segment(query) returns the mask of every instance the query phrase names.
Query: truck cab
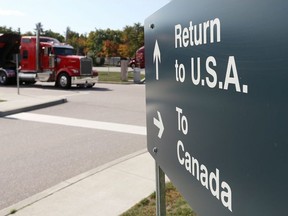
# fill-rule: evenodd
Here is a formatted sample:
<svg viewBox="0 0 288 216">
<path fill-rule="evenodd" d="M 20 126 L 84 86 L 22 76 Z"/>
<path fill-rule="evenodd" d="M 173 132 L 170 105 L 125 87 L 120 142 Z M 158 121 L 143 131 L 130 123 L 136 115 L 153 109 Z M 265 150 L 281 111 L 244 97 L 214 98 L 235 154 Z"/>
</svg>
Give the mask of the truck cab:
<svg viewBox="0 0 288 216">
<path fill-rule="evenodd" d="M 19 76 L 22 81 L 29 83 L 37 81 L 50 82 L 55 82 L 56 86 L 63 88 L 69 88 L 73 85 L 92 87 L 98 80 L 98 73 L 93 68 L 92 59 L 88 57 L 76 55 L 73 47 L 67 44 L 61 43 L 56 39 L 48 37 L 39 37 L 39 43 L 36 36 L 23 36 L 21 40 L 20 55 L 21 53 L 21 64 Z"/>
<path fill-rule="evenodd" d="M 0 85 L 4 85 L 16 80 L 17 74 L 17 68 L 20 83 L 32 84 L 38 81 L 45 82 L 55 82 L 55 85 L 65 89 L 69 88 L 73 85 L 88 87 L 91 87 L 98 82 L 98 72 L 93 69 L 92 59 L 86 56 L 81 56 L 74 54 L 76 53 L 73 47 L 67 44 L 61 43 L 56 38 L 37 36 L 23 36 L 13 33 L 8 34 L 0 34 Z M 16 68 L 16 54 L 20 53 L 20 67 Z"/>
</svg>

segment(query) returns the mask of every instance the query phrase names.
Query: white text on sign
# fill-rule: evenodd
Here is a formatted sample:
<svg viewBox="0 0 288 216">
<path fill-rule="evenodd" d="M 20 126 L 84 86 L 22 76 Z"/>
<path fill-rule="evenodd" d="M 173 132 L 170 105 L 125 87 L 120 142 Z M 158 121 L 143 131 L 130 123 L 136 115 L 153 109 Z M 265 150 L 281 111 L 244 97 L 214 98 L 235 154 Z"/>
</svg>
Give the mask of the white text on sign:
<svg viewBox="0 0 288 216">
<path fill-rule="evenodd" d="M 211 171 L 211 173 L 205 165 L 200 163 L 196 158 L 192 156 L 190 152 L 186 151 L 184 143 L 180 140 L 178 140 L 177 145 L 177 158 L 180 165 L 184 167 L 187 172 L 188 172 L 200 182 L 202 186 L 209 190 L 211 194 L 221 201 L 223 206 L 227 208 L 232 212 L 232 192 L 231 188 L 227 182 L 221 181 L 220 177 L 220 171 L 216 168 L 215 172 Z M 177 106 L 176 108 L 178 123 L 178 130 L 184 134 L 182 135 L 187 135 L 188 131 L 188 121 L 187 117 L 183 114 L 183 110 Z"/>
<path fill-rule="evenodd" d="M 209 56 L 204 59 L 197 56 L 192 56 L 190 61 L 189 68 L 177 59 L 175 61 L 175 75 L 176 81 L 181 83 L 185 82 L 187 76 L 185 71 L 188 71 L 191 76 L 191 81 L 193 85 L 198 86 L 213 88 L 217 88 L 223 90 L 232 90 L 241 93 L 248 93 L 248 85 L 240 83 L 235 56 L 231 55 L 232 56 L 227 56 L 226 67 L 225 71 L 218 68 L 223 68 L 223 65 L 217 65 L 217 59 L 213 56 Z M 216 18 L 194 26 L 192 21 L 189 22 L 189 27 L 184 27 L 180 24 L 175 25 L 175 48 L 183 48 L 204 45 L 206 44 L 221 43 L 221 24 L 220 19 Z M 218 74 L 225 74 L 225 80 L 219 80 Z M 223 57 L 221 57 L 222 63 L 223 61 Z"/>
</svg>

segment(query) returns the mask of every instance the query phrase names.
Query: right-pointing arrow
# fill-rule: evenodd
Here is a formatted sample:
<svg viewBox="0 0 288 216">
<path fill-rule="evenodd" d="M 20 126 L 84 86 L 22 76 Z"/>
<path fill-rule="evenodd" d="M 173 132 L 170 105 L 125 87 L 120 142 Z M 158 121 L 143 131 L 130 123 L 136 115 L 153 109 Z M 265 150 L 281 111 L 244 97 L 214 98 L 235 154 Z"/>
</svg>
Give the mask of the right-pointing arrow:
<svg viewBox="0 0 288 216">
<path fill-rule="evenodd" d="M 158 111 L 157 110 L 158 118 L 159 119 L 153 118 L 153 121 L 154 125 L 158 127 L 159 128 L 158 137 L 161 139 L 162 136 L 164 131 L 164 127 L 160 112 Z"/>
</svg>

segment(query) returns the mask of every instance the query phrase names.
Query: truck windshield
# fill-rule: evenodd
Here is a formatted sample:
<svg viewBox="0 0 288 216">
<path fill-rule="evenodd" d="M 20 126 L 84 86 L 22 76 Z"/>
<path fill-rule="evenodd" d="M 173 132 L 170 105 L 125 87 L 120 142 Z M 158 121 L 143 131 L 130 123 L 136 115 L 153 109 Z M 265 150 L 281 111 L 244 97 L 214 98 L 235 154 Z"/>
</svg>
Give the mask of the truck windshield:
<svg viewBox="0 0 288 216">
<path fill-rule="evenodd" d="M 57 55 L 61 55 L 65 56 L 70 55 L 75 55 L 75 50 L 70 48 L 62 47 L 54 47 L 54 54 Z"/>
</svg>

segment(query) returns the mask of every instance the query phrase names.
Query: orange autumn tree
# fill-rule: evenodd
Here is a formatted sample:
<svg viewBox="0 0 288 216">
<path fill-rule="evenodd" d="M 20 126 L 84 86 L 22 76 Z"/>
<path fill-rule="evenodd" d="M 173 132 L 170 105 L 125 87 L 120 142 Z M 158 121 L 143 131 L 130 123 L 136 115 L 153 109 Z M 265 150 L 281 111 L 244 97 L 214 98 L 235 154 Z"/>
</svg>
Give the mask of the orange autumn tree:
<svg viewBox="0 0 288 216">
<path fill-rule="evenodd" d="M 106 57 L 113 57 L 118 56 L 118 50 L 119 44 L 114 41 L 109 40 L 105 40 L 103 44 L 103 52 Z"/>
</svg>

